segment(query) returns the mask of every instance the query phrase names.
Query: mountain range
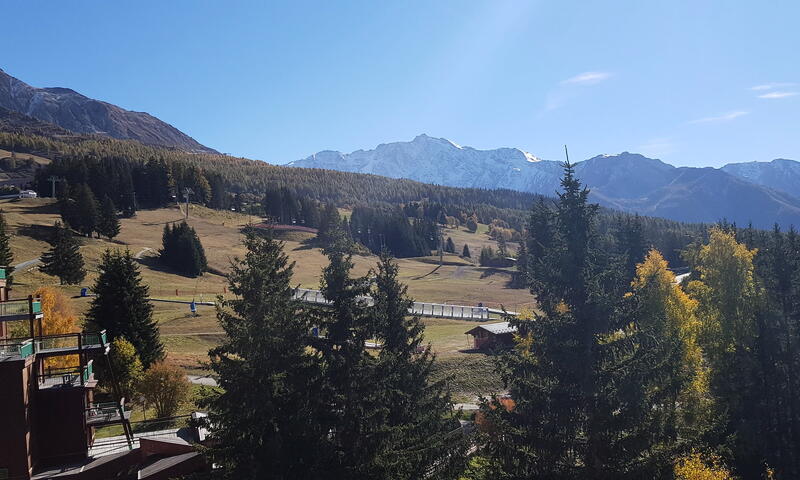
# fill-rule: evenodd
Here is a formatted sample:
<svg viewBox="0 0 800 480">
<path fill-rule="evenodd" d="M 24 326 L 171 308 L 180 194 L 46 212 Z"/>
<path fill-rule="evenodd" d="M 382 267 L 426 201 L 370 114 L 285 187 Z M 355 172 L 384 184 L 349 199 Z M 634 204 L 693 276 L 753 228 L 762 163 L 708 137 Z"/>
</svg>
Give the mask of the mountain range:
<svg viewBox="0 0 800 480">
<path fill-rule="evenodd" d="M 41 88 L 33 87 L 0 69 L 0 107 L 55 125 L 74 133 L 104 135 L 119 139 L 132 139 L 146 144 L 177 148 L 191 152 L 217 153 L 212 149 L 203 146 L 194 139 L 165 122 L 147 113 L 130 111 L 109 103 L 89 98 L 70 89 L 61 87 Z"/>
<path fill-rule="evenodd" d="M 592 200 L 610 208 L 682 221 L 711 223 L 723 219 L 743 225 L 750 223 L 760 228 L 770 228 L 775 222 L 786 228 L 791 225 L 800 226 L 800 162 L 780 158 L 769 162 L 732 163 L 720 168 L 675 167 L 661 161 L 633 153 L 624 152 L 617 155 L 601 155 L 575 163 L 576 175 L 590 188 Z M 323 151 L 287 164 L 291 166 L 374 174 L 456 187 L 502 188 L 553 196 L 559 189 L 563 167 L 560 161 L 545 160 L 517 148 L 481 150 L 459 145 L 449 140 L 421 134 L 411 141 L 382 144 L 371 150 L 360 150 L 350 153 Z M 146 113 L 130 111 L 109 103 L 87 97 L 65 87 L 36 88 L 0 70 L 0 130 L 55 137 L 91 134 L 139 141 L 145 144 L 175 148 L 192 153 L 217 153 L 165 122 Z"/>
<path fill-rule="evenodd" d="M 719 169 L 714 168 L 676 167 L 661 161 L 633 153 L 624 152 L 617 155 L 601 155 L 575 163 L 576 174 L 591 190 L 591 199 L 610 208 L 682 221 L 711 223 L 724 219 L 743 225 L 750 223 L 761 228 L 770 228 L 775 222 L 786 228 L 791 225 L 800 226 L 800 162 L 782 159 L 772 161 L 729 164 Z M 505 188 L 553 196 L 558 190 L 563 168 L 561 161 L 543 160 L 530 153 L 514 148 L 482 150 L 461 146 L 451 141 L 422 134 L 410 141 L 382 144 L 371 150 L 359 150 L 348 154 L 335 151 L 322 151 L 301 160 L 290 162 L 289 166 L 367 173 L 458 187 Z"/>
</svg>

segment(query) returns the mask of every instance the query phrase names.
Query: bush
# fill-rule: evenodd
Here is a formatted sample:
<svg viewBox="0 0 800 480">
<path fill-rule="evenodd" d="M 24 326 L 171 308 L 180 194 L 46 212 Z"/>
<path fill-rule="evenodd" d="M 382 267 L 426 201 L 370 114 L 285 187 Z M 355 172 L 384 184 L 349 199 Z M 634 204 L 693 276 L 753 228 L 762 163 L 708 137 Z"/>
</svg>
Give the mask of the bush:
<svg viewBox="0 0 800 480">
<path fill-rule="evenodd" d="M 143 367 L 135 348 L 129 341 L 122 337 L 119 337 L 113 340 L 109 358 L 113 371 L 114 377 L 117 381 L 120 390 L 120 394 L 127 400 L 131 400 L 135 393 L 143 375 Z M 104 374 L 101 378 L 106 382 L 110 382 L 110 376 Z"/>
<path fill-rule="evenodd" d="M 180 367 L 168 364 L 162 361 L 154 364 L 144 373 L 138 387 L 139 392 L 144 398 L 146 403 L 154 407 L 157 418 L 165 418 L 174 416 L 179 409 L 188 399 L 191 385 L 187 378 L 184 370 Z"/>
</svg>

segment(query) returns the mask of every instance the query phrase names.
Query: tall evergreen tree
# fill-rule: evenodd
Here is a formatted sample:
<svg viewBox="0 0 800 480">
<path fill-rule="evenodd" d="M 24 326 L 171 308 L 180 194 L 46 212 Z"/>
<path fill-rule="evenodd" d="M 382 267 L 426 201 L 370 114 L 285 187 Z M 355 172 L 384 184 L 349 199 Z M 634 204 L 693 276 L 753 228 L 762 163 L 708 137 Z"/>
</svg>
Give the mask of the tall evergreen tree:
<svg viewBox="0 0 800 480">
<path fill-rule="evenodd" d="M 378 356 L 373 387 L 379 390 L 381 409 L 385 416 L 379 420 L 385 426 L 379 430 L 383 434 L 376 440 L 379 445 L 370 478 L 417 479 L 421 472 L 434 472 L 435 478 L 454 478 L 462 471 L 466 450 L 465 438 L 458 432 L 459 423 L 454 417 L 449 396 L 445 391 L 443 381 L 432 381 L 431 376 L 434 359 L 429 349 L 422 346 L 424 327 L 418 317 L 407 315 L 413 302 L 407 297 L 407 287 L 398 282 L 398 265 L 384 251 L 379 260 L 372 296 L 374 303 L 370 313 L 377 325 L 377 336 L 384 344 Z"/>
<path fill-rule="evenodd" d="M 448 237 L 445 244 L 444 251 L 450 253 L 455 253 L 455 245 L 451 237 Z"/>
<path fill-rule="evenodd" d="M 91 236 L 97 229 L 99 217 L 97 202 L 95 197 L 88 185 L 84 183 L 78 186 L 75 196 L 75 213 L 76 217 L 73 221 L 78 225 L 70 225 L 86 236 Z"/>
<path fill-rule="evenodd" d="M 58 277 L 62 285 L 72 285 L 82 282 L 86 274 L 83 257 L 79 250 L 79 244 L 68 227 L 64 226 L 59 222 L 55 222 L 54 231 L 50 241 L 51 249 L 42 255 L 42 265 L 39 269 L 44 273 Z"/>
<path fill-rule="evenodd" d="M 98 233 L 105 236 L 110 240 L 117 236 L 120 231 L 120 223 L 117 214 L 116 208 L 110 197 L 106 196 L 102 202 L 97 229 Z"/>
<path fill-rule="evenodd" d="M 628 283 L 596 234 L 597 206 L 588 203 L 588 192 L 575 177 L 573 167 L 567 163 L 561 184 L 563 189 L 553 210 L 543 203 L 536 204 L 532 213 L 529 244 L 531 291 L 538 299 L 539 309 L 532 320 L 512 319 L 519 329 L 520 340 L 513 354 L 502 357 L 503 376 L 515 405 L 512 410 L 499 403 L 483 411 L 502 430 L 490 440 L 489 449 L 495 478 L 610 479 L 658 478 L 670 470 L 670 461 L 663 453 L 674 436 L 664 428 L 663 418 L 652 413 L 664 401 L 657 396 L 663 380 L 657 364 L 650 366 L 644 354 L 652 344 L 647 332 L 637 328 L 639 309 L 624 296 Z"/>
<path fill-rule="evenodd" d="M 376 407 L 380 399 L 378 390 L 373 388 L 366 379 L 375 378 L 374 358 L 365 351 L 365 343 L 375 329 L 368 315 L 368 309 L 364 296 L 370 291 L 366 277 L 351 278 L 351 271 L 354 265 L 349 250 L 349 246 L 339 234 L 332 245 L 324 250 L 330 261 L 323 271 L 321 291 L 330 304 L 319 311 L 314 321 L 324 333 L 324 337 L 316 339 L 314 346 L 321 356 L 325 381 L 319 387 L 320 398 L 330 408 L 320 422 L 331 432 L 329 443 L 331 463 L 326 467 L 328 478 L 369 478 L 378 451 L 381 422 L 381 409 Z"/>
<path fill-rule="evenodd" d="M 90 304 L 87 319 L 91 324 L 100 329 L 106 329 L 111 338 L 123 337 L 133 344 L 145 368 L 164 357 L 163 345 L 160 340 L 158 327 L 152 317 L 153 307 L 148 299 L 149 289 L 142 281 L 139 269 L 130 251 L 106 250 L 98 266 L 99 274 L 92 289 L 95 295 Z"/>
<path fill-rule="evenodd" d="M 470 250 L 468 244 L 465 243 L 462 251 L 462 255 L 461 256 L 465 258 L 471 258 L 471 255 Z"/>
<path fill-rule="evenodd" d="M 188 276 L 198 276 L 208 269 L 204 248 L 195 230 L 184 221 L 179 224 L 165 225 L 162 240 L 163 247 L 160 251 L 160 259 L 166 265 Z"/>
<path fill-rule="evenodd" d="M 212 461 L 219 466 L 224 478 L 247 479 L 315 479 L 324 477 L 324 466 L 328 432 L 324 423 L 320 422 L 320 406 L 317 389 L 308 387 L 322 382 L 317 355 L 307 348 L 311 325 L 298 302 L 293 299 L 290 283 L 293 269 L 279 242 L 250 233 L 245 240 L 247 252 L 244 258 L 235 260 L 228 277 L 230 290 L 237 298 L 223 301 L 217 310 L 218 319 L 227 336 L 223 344 L 209 351 L 210 366 L 217 376 L 221 388 L 202 401 L 202 405 L 209 410 L 209 426 L 213 440 L 209 453 Z"/>
<path fill-rule="evenodd" d="M 14 270 L 13 261 L 14 263 L 13 254 L 10 245 L 10 241 L 11 237 L 8 225 L 5 219 L 3 211 L 0 209 L 0 266 L 4 267 L 5 269 L 6 278 L 10 280 Z"/>
</svg>

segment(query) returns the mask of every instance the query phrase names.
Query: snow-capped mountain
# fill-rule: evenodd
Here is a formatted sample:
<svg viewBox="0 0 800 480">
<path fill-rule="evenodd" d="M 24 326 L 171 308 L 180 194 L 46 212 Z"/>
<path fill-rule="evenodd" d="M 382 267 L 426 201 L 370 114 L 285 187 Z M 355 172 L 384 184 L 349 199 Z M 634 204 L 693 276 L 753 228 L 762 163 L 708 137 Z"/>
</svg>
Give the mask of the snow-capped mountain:
<svg viewBox="0 0 800 480">
<path fill-rule="evenodd" d="M 374 150 L 360 150 L 347 154 L 335 151 L 322 151 L 303 159 L 289 163 L 290 166 L 326 169 L 362 173 L 368 173 L 397 178 L 405 178 L 435 184 L 463 187 L 502 188 L 536 192 L 543 191 L 553 194 L 562 169 L 558 162 L 541 160 L 532 154 L 515 148 L 501 148 L 493 150 L 479 150 L 469 147 L 463 147 L 444 138 L 436 138 L 423 134 L 408 142 L 398 142 L 378 145 Z"/>
<path fill-rule="evenodd" d="M 721 219 L 767 228 L 776 222 L 785 226 L 800 224 L 800 163 L 789 160 L 778 160 L 767 163 L 730 164 L 721 169 L 678 167 L 634 153 L 623 152 L 617 155 L 600 155 L 575 164 L 576 175 L 590 188 L 592 200 L 610 208 L 685 221 L 713 223 Z M 563 169 L 560 161 L 542 160 L 531 154 L 515 148 L 480 150 L 461 146 L 447 139 L 431 137 L 423 134 L 408 142 L 382 144 L 372 150 L 360 150 L 347 154 L 334 151 L 324 151 L 287 164 L 296 167 L 317 168 L 388 176 L 457 187 L 502 188 L 531 192 L 552 196 L 558 190 Z"/>
<path fill-rule="evenodd" d="M 756 184 L 763 185 L 773 189 L 783 191 L 799 198 L 800 198 L 800 162 L 786 159 L 776 159 L 769 162 L 752 162 L 728 164 L 722 167 L 722 170 L 726 172 Z"/>
</svg>

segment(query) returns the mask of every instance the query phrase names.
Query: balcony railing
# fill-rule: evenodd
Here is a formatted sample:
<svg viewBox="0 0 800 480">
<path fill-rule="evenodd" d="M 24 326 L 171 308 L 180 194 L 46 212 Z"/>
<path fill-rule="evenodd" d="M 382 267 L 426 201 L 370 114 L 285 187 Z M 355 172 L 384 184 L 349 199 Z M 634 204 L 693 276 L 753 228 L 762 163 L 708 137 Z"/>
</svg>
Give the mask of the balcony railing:
<svg viewBox="0 0 800 480">
<path fill-rule="evenodd" d="M 131 411 L 125 409 L 124 400 L 123 398 L 120 403 L 112 402 L 90 404 L 89 408 L 86 409 L 86 416 L 87 424 L 92 425 L 99 425 L 115 423 L 129 419 L 131 415 Z M 123 416 L 120 415 L 120 411 L 122 411 Z"/>
<path fill-rule="evenodd" d="M 82 368 L 78 366 L 58 369 L 48 369 L 42 374 L 37 375 L 38 384 L 40 388 L 63 387 L 84 385 L 93 379 L 93 361 L 91 360 Z"/>
<path fill-rule="evenodd" d="M 42 312 L 41 301 L 36 300 L 31 303 L 32 311 L 29 307 L 29 299 L 18 299 L 4 302 L 0 302 L 0 321 L 22 319 L 27 318 L 32 313 L 39 316 Z"/>
<path fill-rule="evenodd" d="M 0 340 L 0 358 L 15 356 L 19 356 L 23 359 L 33 354 L 33 343 L 31 339 L 24 339 L 20 338 L 16 339 L 6 339 Z"/>
<path fill-rule="evenodd" d="M 101 348 L 105 348 L 108 344 L 106 330 L 99 332 L 91 332 L 50 335 L 35 338 L 35 349 L 37 353 L 44 354 L 64 354 L 77 353 L 83 350 L 92 350 Z"/>
</svg>

